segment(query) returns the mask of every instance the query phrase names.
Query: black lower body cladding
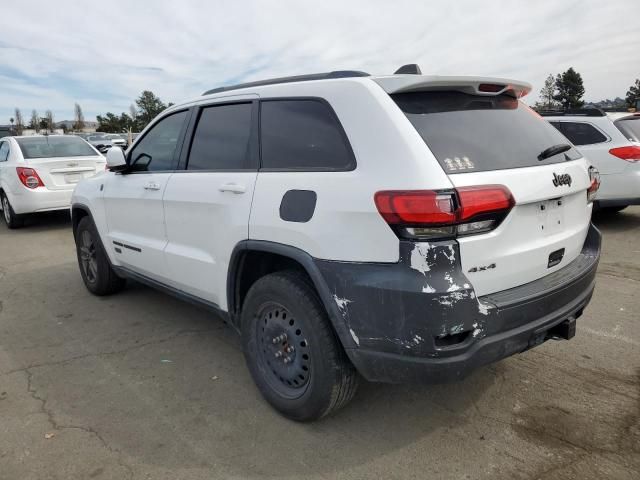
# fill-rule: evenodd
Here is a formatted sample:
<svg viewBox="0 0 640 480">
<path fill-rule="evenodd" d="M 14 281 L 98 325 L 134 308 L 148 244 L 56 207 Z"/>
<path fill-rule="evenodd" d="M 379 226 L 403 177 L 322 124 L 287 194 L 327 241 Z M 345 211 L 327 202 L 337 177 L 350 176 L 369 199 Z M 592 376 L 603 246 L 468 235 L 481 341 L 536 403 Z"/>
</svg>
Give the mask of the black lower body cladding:
<svg viewBox="0 0 640 480">
<path fill-rule="evenodd" d="M 580 255 L 567 266 L 543 278 L 515 288 L 478 298 L 460 266 L 458 243 L 454 241 L 432 242 L 428 245 L 401 241 L 400 260 L 397 264 L 367 264 L 314 260 L 342 316 L 336 321 L 344 322 L 348 336 L 341 335 L 347 353 L 358 370 L 367 380 L 394 383 L 421 381 L 430 382 L 444 382 L 462 378 L 478 367 L 526 350 L 549 339 L 561 336 L 558 332 L 574 331 L 574 323 L 590 300 L 595 284 L 595 277 L 600 251 L 601 234 L 592 224 Z"/>
</svg>

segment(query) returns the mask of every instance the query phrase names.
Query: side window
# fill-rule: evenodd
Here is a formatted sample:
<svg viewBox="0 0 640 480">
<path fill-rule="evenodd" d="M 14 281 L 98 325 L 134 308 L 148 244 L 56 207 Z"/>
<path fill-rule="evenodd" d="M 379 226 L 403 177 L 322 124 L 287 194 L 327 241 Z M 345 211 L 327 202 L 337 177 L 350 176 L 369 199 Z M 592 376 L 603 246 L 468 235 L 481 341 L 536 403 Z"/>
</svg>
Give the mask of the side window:
<svg viewBox="0 0 640 480">
<path fill-rule="evenodd" d="M 345 134 L 334 113 L 327 103 L 316 100 L 301 99 L 299 100 L 266 100 L 261 103 L 261 167 L 265 169 L 322 170 L 352 170 L 355 166 L 355 159 Z"/>
<path fill-rule="evenodd" d="M 609 139 L 591 124 L 582 122 L 551 122 L 554 127 L 555 127 L 576 146 L 595 144 L 605 142 Z"/>
<path fill-rule="evenodd" d="M 9 151 L 9 143 L 5 141 L 1 142 L 0 143 L 0 162 L 3 162 L 8 160 Z"/>
<path fill-rule="evenodd" d="M 192 143 L 187 165 L 187 170 L 234 170 L 251 168 L 255 158 L 252 154 L 251 130 L 253 105 L 249 103 L 231 104 L 208 107 L 204 108 L 201 112 Z"/>
<path fill-rule="evenodd" d="M 188 111 L 183 111 L 171 115 L 161 120 L 156 124 L 152 128 L 141 140 L 130 153 L 129 157 L 130 163 L 135 171 L 154 171 L 171 170 L 175 168 L 175 162 L 176 152 Z"/>
</svg>

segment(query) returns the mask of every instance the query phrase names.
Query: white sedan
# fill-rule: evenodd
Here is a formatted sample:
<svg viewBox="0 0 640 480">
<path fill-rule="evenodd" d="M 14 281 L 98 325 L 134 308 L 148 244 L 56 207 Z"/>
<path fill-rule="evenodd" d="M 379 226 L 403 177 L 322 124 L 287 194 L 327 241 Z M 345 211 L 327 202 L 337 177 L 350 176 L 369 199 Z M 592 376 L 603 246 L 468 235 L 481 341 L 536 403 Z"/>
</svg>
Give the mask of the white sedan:
<svg viewBox="0 0 640 480">
<path fill-rule="evenodd" d="M 3 213 L 3 217 L 9 228 L 16 228 L 22 225 L 27 214 L 44 211 L 68 209 L 73 189 L 81 179 L 93 176 L 105 170 L 106 160 L 99 152 L 83 139 L 76 136 L 52 135 L 50 136 L 21 136 L 5 137 L 0 139 L 0 208 Z"/>
</svg>

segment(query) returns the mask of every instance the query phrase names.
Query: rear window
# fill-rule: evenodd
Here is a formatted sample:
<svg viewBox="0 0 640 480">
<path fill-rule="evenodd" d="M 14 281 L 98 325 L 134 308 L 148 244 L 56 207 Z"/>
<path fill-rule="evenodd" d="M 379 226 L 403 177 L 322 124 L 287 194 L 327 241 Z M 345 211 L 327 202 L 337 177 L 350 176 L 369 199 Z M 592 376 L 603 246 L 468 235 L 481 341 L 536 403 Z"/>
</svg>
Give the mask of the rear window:
<svg viewBox="0 0 640 480">
<path fill-rule="evenodd" d="M 640 116 L 627 119 L 622 119 L 614 122 L 615 126 L 619 129 L 628 140 L 636 142 L 640 142 Z"/>
<path fill-rule="evenodd" d="M 275 100 L 263 101 L 261 105 L 261 154 L 262 168 L 269 169 L 300 170 L 352 170 L 355 166 L 355 160 L 345 134 L 334 112 L 327 103 L 318 100 L 301 99 L 303 100 Z"/>
<path fill-rule="evenodd" d="M 99 155 L 94 149 L 81 138 L 74 136 L 47 136 L 43 137 L 31 137 L 15 138 L 25 159 L 85 156 L 95 156 Z"/>
<path fill-rule="evenodd" d="M 539 162 L 538 155 L 550 146 L 568 143 L 561 134 L 528 107 L 509 95 L 481 96 L 452 91 L 397 93 L 391 96 L 411 122 L 447 173 L 459 173 L 528 167 L 577 159 L 581 156 L 574 148 Z"/>
<path fill-rule="evenodd" d="M 564 121 L 560 122 L 549 122 L 575 145 L 579 146 L 584 145 L 589 145 L 606 142 L 608 138 L 594 126 L 585 122 L 569 122 Z"/>
</svg>

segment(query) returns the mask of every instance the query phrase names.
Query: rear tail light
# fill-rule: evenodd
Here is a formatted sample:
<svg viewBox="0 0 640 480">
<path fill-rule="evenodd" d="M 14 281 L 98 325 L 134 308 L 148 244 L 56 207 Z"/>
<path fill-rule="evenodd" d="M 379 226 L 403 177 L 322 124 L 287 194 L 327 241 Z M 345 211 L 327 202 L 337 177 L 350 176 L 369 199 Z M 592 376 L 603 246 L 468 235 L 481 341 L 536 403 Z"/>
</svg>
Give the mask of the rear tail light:
<svg viewBox="0 0 640 480">
<path fill-rule="evenodd" d="M 640 161 L 640 146 L 624 146 L 626 147 L 621 147 L 610 149 L 609 153 L 621 159 L 632 162 L 636 162 Z"/>
<path fill-rule="evenodd" d="M 505 85 L 493 84 L 481 84 L 477 87 L 480 92 L 495 93 L 502 91 L 506 86 Z"/>
<path fill-rule="evenodd" d="M 442 191 L 385 191 L 377 192 L 374 198 L 378 211 L 389 225 L 402 237 L 415 239 L 440 238 L 485 232 L 496 228 L 515 204 L 512 194 L 504 185 L 488 185 L 475 187 L 462 187 L 454 190 Z"/>
<path fill-rule="evenodd" d="M 596 195 L 600 185 L 600 176 L 599 172 L 595 167 L 591 166 L 589 169 L 590 185 L 587 191 L 587 196 L 588 202 L 592 202 Z"/>
<path fill-rule="evenodd" d="M 40 178 L 35 170 L 31 168 L 20 167 L 16 167 L 17 174 L 22 184 L 28 188 L 33 189 L 40 187 L 44 187 L 44 184 Z"/>
</svg>

